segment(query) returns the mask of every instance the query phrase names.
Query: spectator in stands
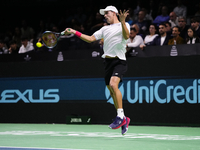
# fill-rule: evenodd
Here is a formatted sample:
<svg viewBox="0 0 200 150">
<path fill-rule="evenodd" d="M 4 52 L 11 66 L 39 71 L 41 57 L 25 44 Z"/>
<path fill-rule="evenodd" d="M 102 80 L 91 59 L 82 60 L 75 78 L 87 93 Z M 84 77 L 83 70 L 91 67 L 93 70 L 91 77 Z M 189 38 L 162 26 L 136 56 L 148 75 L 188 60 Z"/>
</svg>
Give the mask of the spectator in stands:
<svg viewBox="0 0 200 150">
<path fill-rule="evenodd" d="M 2 40 L 0 40 L 0 54 L 8 54 L 9 51 L 8 50 L 4 41 Z"/>
<path fill-rule="evenodd" d="M 19 48 L 17 45 L 17 42 L 13 40 L 11 41 L 10 41 L 9 45 L 10 43 L 9 54 L 18 54 Z"/>
<path fill-rule="evenodd" d="M 198 18 L 196 17 L 194 18 L 192 18 L 191 21 L 191 26 L 195 31 L 198 37 L 200 37 L 200 26 L 199 28 L 200 23 L 198 22 L 200 22 Z"/>
<path fill-rule="evenodd" d="M 147 45 L 140 45 L 140 47 L 142 50 L 147 46 L 154 46 L 158 45 L 156 46 L 168 45 L 168 42 L 171 37 L 168 35 L 167 36 L 166 29 L 166 25 L 163 23 L 162 22 L 159 26 L 159 33 L 160 35 L 155 37 L 152 42 L 151 42 Z"/>
<path fill-rule="evenodd" d="M 174 13 L 175 11 L 175 13 L 178 17 L 181 16 L 186 17 L 187 15 L 187 7 L 183 5 L 182 0 L 177 0 L 177 5 L 178 3 L 177 8 L 176 6 L 173 10 Z"/>
<path fill-rule="evenodd" d="M 140 31 L 135 27 L 136 26 L 132 27 L 131 28 L 129 38 L 127 41 L 126 47 L 127 45 L 126 49 L 128 52 L 131 48 L 135 47 L 138 47 L 142 44 L 144 44 L 143 41 L 142 37 L 139 35 L 136 34 Z"/>
<path fill-rule="evenodd" d="M 166 30 L 167 34 L 171 36 L 172 32 L 172 30 L 171 23 L 169 22 L 164 22 L 164 23 L 166 26 Z"/>
<path fill-rule="evenodd" d="M 14 36 L 13 34 L 12 40 L 16 41 L 18 47 L 22 46 L 21 45 L 21 31 L 19 27 L 15 27 Z"/>
<path fill-rule="evenodd" d="M 196 10 L 195 16 L 196 16 L 200 17 L 200 2 L 197 4 L 196 3 L 197 12 Z"/>
<path fill-rule="evenodd" d="M 180 28 L 180 35 L 185 41 L 187 37 L 187 31 L 189 27 L 190 26 L 186 25 L 186 18 L 182 16 L 178 17 L 178 25 Z"/>
<path fill-rule="evenodd" d="M 53 31 L 51 32 L 57 32 L 58 34 L 59 30 L 58 26 L 54 25 L 51 30 Z"/>
<path fill-rule="evenodd" d="M 13 34 L 12 31 L 11 27 L 9 24 L 7 28 L 5 31 L 5 33 L 3 41 L 5 42 L 6 46 L 10 44 L 9 43 L 12 39 Z"/>
<path fill-rule="evenodd" d="M 52 16 L 48 16 L 44 18 L 46 18 L 45 24 L 45 28 L 46 30 L 50 30 L 51 32 L 51 28 L 52 30 L 53 26 L 55 26 L 55 24 L 53 22 Z"/>
<path fill-rule="evenodd" d="M 45 22 L 42 20 L 40 20 L 39 24 L 36 35 L 36 37 L 37 41 L 40 37 L 41 39 L 42 34 L 44 33 L 46 29 L 45 26 Z"/>
<path fill-rule="evenodd" d="M 140 29 L 138 25 L 139 24 L 134 24 L 130 27 L 133 28 L 135 28 L 137 33 L 139 33 Z"/>
<path fill-rule="evenodd" d="M 139 11 L 138 18 L 138 20 L 134 21 L 133 20 L 133 24 L 137 24 L 138 25 L 140 29 L 138 34 L 142 36 L 144 36 L 146 34 L 148 27 L 149 26 L 147 21 L 145 19 L 144 21 L 145 15 L 146 15 L 144 11 Z"/>
<path fill-rule="evenodd" d="M 149 35 L 146 35 L 145 40 L 144 38 L 144 43 L 145 45 L 149 45 L 151 41 L 152 42 L 154 39 L 154 38 L 158 36 L 157 31 L 157 26 L 155 24 L 151 24 L 149 28 Z"/>
<path fill-rule="evenodd" d="M 189 29 L 188 27 L 188 38 L 186 39 L 186 43 L 189 44 L 191 44 L 200 43 L 200 39 L 197 35 L 194 29 L 190 27 Z"/>
<path fill-rule="evenodd" d="M 181 37 L 179 36 L 180 32 L 180 28 L 177 26 L 176 26 L 172 28 L 172 34 L 173 38 L 171 39 L 169 39 L 168 44 L 168 45 L 172 45 L 185 44 L 185 40 Z"/>
<path fill-rule="evenodd" d="M 133 10 L 134 14 L 134 16 L 138 16 L 139 12 L 141 9 L 141 0 L 137 0 L 137 5 L 135 9 Z"/>
<path fill-rule="evenodd" d="M 102 27 L 104 26 L 104 22 L 103 19 L 104 19 L 100 13 L 98 12 L 97 12 L 95 17 L 94 24 L 92 25 L 90 30 L 92 30 L 89 32 L 93 33 L 98 30 Z"/>
<path fill-rule="evenodd" d="M 22 25 L 21 30 L 22 38 L 23 36 L 29 38 L 27 39 L 33 41 L 34 37 L 34 31 L 32 27 L 29 27 L 26 20 L 22 20 Z"/>
<path fill-rule="evenodd" d="M 82 32 L 85 32 L 85 29 L 83 25 L 85 24 L 87 17 L 84 12 L 82 7 L 77 7 L 75 14 L 74 14 L 72 19 L 71 20 L 71 27 L 72 25 L 73 29 L 78 30 Z"/>
<path fill-rule="evenodd" d="M 84 26 L 86 31 L 86 32 L 91 30 L 91 27 L 94 26 L 95 19 L 96 17 L 95 18 L 96 15 L 92 13 L 89 15 L 88 16 L 88 17 Z M 70 26 L 69 24 L 68 26 Z M 90 32 L 89 34 L 91 34 Z"/>
<path fill-rule="evenodd" d="M 83 7 L 78 7 L 74 16 L 74 18 L 78 23 L 79 24 L 83 25 L 85 22 L 87 18 L 87 17 L 84 12 L 83 9 Z"/>
<path fill-rule="evenodd" d="M 156 5 L 157 13 L 156 14 L 156 18 L 158 14 L 159 16 L 162 12 L 162 7 L 165 6 L 165 1 L 164 0 L 160 0 L 155 2 L 158 3 Z"/>
<path fill-rule="evenodd" d="M 28 37 L 25 37 L 25 36 L 21 38 L 21 40 L 22 46 L 20 48 L 18 53 L 25 53 L 31 51 L 33 51 L 34 50 L 33 43 L 31 43 L 28 39 Z"/>
<path fill-rule="evenodd" d="M 153 20 L 152 16 L 147 13 L 147 9 L 145 8 L 143 8 L 140 10 L 145 12 L 145 15 L 144 20 L 149 21 L 147 22 L 151 22 L 149 23 L 150 25 L 153 21 Z"/>
<path fill-rule="evenodd" d="M 160 35 L 155 37 L 153 41 L 149 43 L 151 44 L 148 45 L 160 45 L 160 46 L 164 45 L 168 45 L 168 42 L 171 37 L 168 35 L 167 34 L 166 29 L 166 25 L 163 23 L 162 22 L 159 26 L 159 33 Z"/>
<path fill-rule="evenodd" d="M 172 12 L 169 14 L 170 18 L 169 22 L 171 23 L 171 27 L 173 28 L 174 26 L 178 26 L 178 18 L 175 12 Z"/>
<path fill-rule="evenodd" d="M 133 24 L 133 20 L 135 20 L 133 18 L 134 14 L 133 16 L 133 12 L 132 8 L 128 8 L 129 12 L 129 14 L 126 18 L 126 22 L 128 22 L 130 26 L 131 25 Z"/>
<path fill-rule="evenodd" d="M 159 23 L 160 24 L 164 22 L 168 22 L 170 18 L 168 14 L 168 10 L 167 6 L 163 6 L 161 12 L 163 13 L 161 15 L 157 16 L 153 22 L 153 23 L 158 25 L 159 27 Z"/>
<path fill-rule="evenodd" d="M 150 0 L 149 5 L 148 9 L 149 7 L 149 11 L 146 13 L 153 18 L 153 21 L 155 19 L 157 15 L 156 6 L 154 0 Z"/>
</svg>

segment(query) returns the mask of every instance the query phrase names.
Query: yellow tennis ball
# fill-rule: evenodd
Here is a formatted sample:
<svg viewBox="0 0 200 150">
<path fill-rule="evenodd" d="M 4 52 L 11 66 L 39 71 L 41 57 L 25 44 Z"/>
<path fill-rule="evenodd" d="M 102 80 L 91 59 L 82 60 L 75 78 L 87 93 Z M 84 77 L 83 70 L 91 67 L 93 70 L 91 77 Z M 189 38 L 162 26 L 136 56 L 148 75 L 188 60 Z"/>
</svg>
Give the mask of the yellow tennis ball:
<svg viewBox="0 0 200 150">
<path fill-rule="evenodd" d="M 42 47 L 42 43 L 38 42 L 37 41 L 36 45 L 38 48 Z"/>
</svg>

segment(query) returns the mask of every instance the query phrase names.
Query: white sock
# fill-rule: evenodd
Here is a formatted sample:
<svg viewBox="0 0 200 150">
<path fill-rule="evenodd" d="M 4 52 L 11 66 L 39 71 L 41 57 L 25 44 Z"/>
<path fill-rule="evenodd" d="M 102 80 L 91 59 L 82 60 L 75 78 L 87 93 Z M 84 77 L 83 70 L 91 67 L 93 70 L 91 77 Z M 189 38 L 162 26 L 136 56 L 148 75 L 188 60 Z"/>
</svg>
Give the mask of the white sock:
<svg viewBox="0 0 200 150">
<path fill-rule="evenodd" d="M 121 118 L 122 120 L 124 117 L 124 112 L 122 108 L 118 109 L 117 110 L 117 116 Z"/>
</svg>

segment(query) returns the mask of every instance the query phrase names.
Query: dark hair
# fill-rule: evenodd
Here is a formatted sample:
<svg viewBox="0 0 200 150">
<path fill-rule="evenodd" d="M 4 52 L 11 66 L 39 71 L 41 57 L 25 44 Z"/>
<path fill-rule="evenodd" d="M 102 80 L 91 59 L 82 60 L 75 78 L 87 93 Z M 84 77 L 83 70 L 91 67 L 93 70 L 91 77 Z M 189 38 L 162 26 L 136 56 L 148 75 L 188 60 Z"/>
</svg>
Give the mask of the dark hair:
<svg viewBox="0 0 200 150">
<path fill-rule="evenodd" d="M 156 24 L 152 23 L 149 25 L 149 28 L 152 24 L 154 26 L 156 31 L 155 30 L 155 34 L 158 34 L 158 26 Z"/>
<path fill-rule="evenodd" d="M 137 32 L 136 28 L 135 27 L 131 27 L 130 30 L 134 30 L 132 31 Z"/>
<path fill-rule="evenodd" d="M 22 36 L 21 38 L 21 42 L 22 41 L 28 40 L 28 37 L 26 36 Z"/>
<path fill-rule="evenodd" d="M 157 25 L 153 23 L 152 22 L 149 26 L 149 28 L 152 24 L 154 26 L 157 31 Z"/>
<path fill-rule="evenodd" d="M 175 26 L 171 29 L 174 30 L 172 29 L 177 28 L 180 33 L 181 31 L 179 26 Z"/>
<path fill-rule="evenodd" d="M 159 26 L 162 25 L 166 27 L 166 24 L 163 22 L 159 24 Z"/>
<path fill-rule="evenodd" d="M 196 29 L 194 29 L 191 27 L 189 27 L 187 31 L 190 29 L 193 31 L 193 38 L 195 38 L 199 39 L 199 38 L 195 30 Z M 188 42 L 190 39 L 191 38 L 187 35 L 189 34 L 187 34 L 186 42 Z"/>
<path fill-rule="evenodd" d="M 171 28 L 171 23 L 169 22 L 164 22 L 166 26 L 167 23 Z"/>
<path fill-rule="evenodd" d="M 196 17 L 192 18 L 191 19 L 191 23 L 200 22 L 198 18 Z"/>
<path fill-rule="evenodd" d="M 193 37 L 198 37 L 197 32 L 195 31 L 196 30 L 191 27 L 190 26 L 187 30 L 187 32 L 190 28 L 193 32 Z"/>
<path fill-rule="evenodd" d="M 9 43 L 9 45 L 16 44 L 18 43 L 14 40 L 11 40 Z"/>
</svg>

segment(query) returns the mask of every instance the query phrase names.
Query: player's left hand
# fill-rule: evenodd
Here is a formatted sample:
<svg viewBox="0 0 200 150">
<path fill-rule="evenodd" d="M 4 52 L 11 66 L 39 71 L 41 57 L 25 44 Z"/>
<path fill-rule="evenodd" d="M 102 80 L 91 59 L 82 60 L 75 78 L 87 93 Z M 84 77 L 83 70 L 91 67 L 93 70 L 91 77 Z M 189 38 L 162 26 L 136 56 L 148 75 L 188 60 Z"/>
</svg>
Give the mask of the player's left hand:
<svg viewBox="0 0 200 150">
<path fill-rule="evenodd" d="M 128 10 L 126 11 L 125 9 L 122 13 L 121 9 L 119 15 L 118 13 L 119 17 L 119 18 L 121 22 L 125 22 L 126 17 L 130 14 L 128 12 L 130 11 Z"/>
</svg>

